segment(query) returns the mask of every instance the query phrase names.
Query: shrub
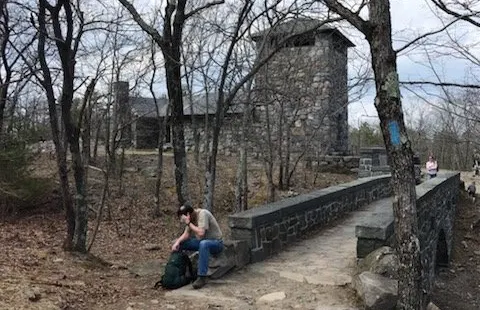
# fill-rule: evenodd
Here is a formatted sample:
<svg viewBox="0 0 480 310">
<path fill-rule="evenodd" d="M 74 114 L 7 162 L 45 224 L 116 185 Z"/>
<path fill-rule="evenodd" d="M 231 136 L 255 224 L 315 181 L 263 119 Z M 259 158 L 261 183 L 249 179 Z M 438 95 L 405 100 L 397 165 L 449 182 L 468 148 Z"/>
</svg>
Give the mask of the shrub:
<svg viewBox="0 0 480 310">
<path fill-rule="evenodd" d="M 52 182 L 48 180 L 35 178 L 28 174 L 29 166 L 32 160 L 32 155 L 24 142 L 12 137 L 7 136 L 0 142 L 0 215 L 4 217 L 17 212 L 25 206 L 33 206 L 29 202 L 35 201 L 45 193 L 52 189 Z"/>
</svg>

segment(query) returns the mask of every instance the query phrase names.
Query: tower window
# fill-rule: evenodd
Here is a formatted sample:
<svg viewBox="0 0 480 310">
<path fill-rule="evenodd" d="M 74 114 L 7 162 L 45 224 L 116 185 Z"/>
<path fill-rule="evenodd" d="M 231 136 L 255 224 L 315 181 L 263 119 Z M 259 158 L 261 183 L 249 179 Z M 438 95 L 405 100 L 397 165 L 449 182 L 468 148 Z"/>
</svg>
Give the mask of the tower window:
<svg viewBox="0 0 480 310">
<path fill-rule="evenodd" d="M 315 44 L 315 37 L 313 36 L 297 36 L 290 39 L 286 42 L 285 43 L 285 47 L 297 47 L 310 46 L 314 46 Z"/>
</svg>

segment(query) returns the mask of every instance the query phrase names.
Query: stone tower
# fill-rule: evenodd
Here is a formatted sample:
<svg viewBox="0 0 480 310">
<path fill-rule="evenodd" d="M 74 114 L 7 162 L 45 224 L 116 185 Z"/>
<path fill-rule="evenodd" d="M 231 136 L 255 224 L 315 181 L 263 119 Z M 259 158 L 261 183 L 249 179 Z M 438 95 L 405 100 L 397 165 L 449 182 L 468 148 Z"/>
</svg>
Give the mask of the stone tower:
<svg viewBox="0 0 480 310">
<path fill-rule="evenodd" d="M 307 149 L 310 156 L 317 154 L 346 154 L 348 150 L 348 123 L 347 56 L 347 49 L 355 45 L 336 29 L 322 26 L 319 20 L 301 18 L 292 20 L 256 34 L 251 38 L 256 42 L 257 50 L 257 58 L 262 59 L 273 50 L 279 50 L 259 72 L 255 79 L 255 92 L 256 103 L 255 116 L 259 122 L 268 118 L 273 138 L 280 136 L 274 132 L 288 132 L 288 140 L 294 151 Z"/>
</svg>

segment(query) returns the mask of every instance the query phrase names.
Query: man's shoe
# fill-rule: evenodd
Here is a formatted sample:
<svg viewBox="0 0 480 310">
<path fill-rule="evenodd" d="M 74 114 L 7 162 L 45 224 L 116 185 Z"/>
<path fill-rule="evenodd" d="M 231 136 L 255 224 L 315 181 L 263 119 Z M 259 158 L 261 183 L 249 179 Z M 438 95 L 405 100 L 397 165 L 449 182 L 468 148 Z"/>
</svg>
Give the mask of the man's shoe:
<svg viewBox="0 0 480 310">
<path fill-rule="evenodd" d="M 192 285 L 194 289 L 199 289 L 203 287 L 206 283 L 206 281 L 205 277 L 200 276 L 195 280 L 197 281 L 194 281 Z"/>
</svg>

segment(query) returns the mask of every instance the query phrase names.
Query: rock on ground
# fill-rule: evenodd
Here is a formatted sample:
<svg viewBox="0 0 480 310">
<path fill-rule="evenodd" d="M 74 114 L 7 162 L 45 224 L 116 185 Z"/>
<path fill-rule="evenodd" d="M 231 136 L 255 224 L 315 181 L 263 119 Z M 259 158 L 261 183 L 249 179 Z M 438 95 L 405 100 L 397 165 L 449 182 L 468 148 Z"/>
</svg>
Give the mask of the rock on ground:
<svg viewBox="0 0 480 310">
<path fill-rule="evenodd" d="M 261 296 L 258 300 L 258 302 L 272 302 L 282 300 L 286 298 L 286 294 L 283 292 L 276 292 L 268 294 Z"/>
<path fill-rule="evenodd" d="M 359 273 L 367 271 L 387 277 L 396 279 L 398 275 L 398 271 L 399 263 L 398 257 L 395 252 L 391 247 L 385 246 L 372 252 L 366 256 L 358 266 Z"/>
<path fill-rule="evenodd" d="M 367 271 L 363 272 L 354 279 L 354 286 L 357 291 L 358 296 L 362 299 L 367 310 L 386 310 L 395 309 L 398 297 L 398 281 Z"/>
</svg>

